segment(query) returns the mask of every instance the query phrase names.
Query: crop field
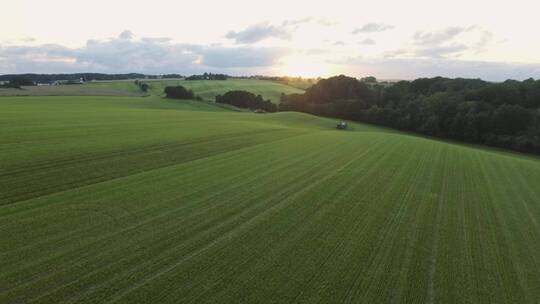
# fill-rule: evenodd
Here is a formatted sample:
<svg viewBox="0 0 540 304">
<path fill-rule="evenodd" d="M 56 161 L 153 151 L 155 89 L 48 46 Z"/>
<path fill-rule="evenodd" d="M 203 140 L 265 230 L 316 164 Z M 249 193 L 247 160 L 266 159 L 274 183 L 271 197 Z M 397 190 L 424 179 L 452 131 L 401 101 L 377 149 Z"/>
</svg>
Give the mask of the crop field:
<svg viewBox="0 0 540 304">
<path fill-rule="evenodd" d="M 234 90 L 243 90 L 248 91 L 257 95 L 259 94 L 275 103 L 279 103 L 281 93 L 289 94 L 298 93 L 303 93 L 303 90 L 299 89 L 283 84 L 275 82 L 263 80 L 237 79 L 231 79 L 227 80 L 195 80 L 191 81 L 175 80 L 159 80 L 155 81 L 151 80 L 144 82 L 149 84 L 151 88 L 150 91 L 152 94 L 159 95 L 163 93 L 165 86 L 172 85 L 181 85 L 189 89 L 192 89 L 194 92 L 205 100 L 214 101 L 215 96 Z"/>
<path fill-rule="evenodd" d="M 0 110 L 0 303 L 540 303 L 540 160 L 533 157 L 423 138 L 353 122 L 347 131 L 334 130 L 336 121 L 298 113 L 259 114 L 232 112 L 205 103 L 172 101 L 154 97 L 1 97 Z M 196 94 L 218 94 L 222 88 L 205 88 L 206 83 L 191 82 Z"/>
<path fill-rule="evenodd" d="M 0 96 L 111 96 L 124 96 L 128 97 L 147 96 L 162 96 L 166 86 L 181 85 L 192 90 L 199 96 L 208 101 L 214 101 L 216 95 L 223 94 L 232 90 L 245 90 L 253 93 L 262 95 L 265 99 L 270 99 L 273 103 L 278 103 L 282 92 L 286 94 L 298 93 L 302 93 L 302 90 L 283 84 L 275 82 L 262 80 L 238 79 L 231 79 L 223 81 L 206 80 L 194 81 L 189 81 L 169 79 L 161 80 L 141 80 L 141 82 L 149 84 L 150 88 L 148 92 L 142 92 L 135 84 L 133 80 L 110 81 L 104 81 L 90 82 L 78 85 L 39 86 L 25 87 L 22 89 L 12 89 L 0 88 Z"/>
<path fill-rule="evenodd" d="M 112 81 L 110 82 L 95 82 L 82 84 L 70 85 L 40 86 L 28 86 L 21 89 L 9 88 L 0 88 L 0 96 L 97 96 L 130 96 L 134 97 L 143 95 L 140 89 L 135 85 L 133 81 Z"/>
</svg>

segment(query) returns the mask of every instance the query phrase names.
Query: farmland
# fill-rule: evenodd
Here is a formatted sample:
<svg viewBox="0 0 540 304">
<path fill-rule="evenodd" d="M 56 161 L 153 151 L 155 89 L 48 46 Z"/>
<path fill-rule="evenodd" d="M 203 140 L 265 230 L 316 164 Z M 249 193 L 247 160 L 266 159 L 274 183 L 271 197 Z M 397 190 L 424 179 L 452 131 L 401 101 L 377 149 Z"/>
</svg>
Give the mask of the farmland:
<svg viewBox="0 0 540 304">
<path fill-rule="evenodd" d="M 0 303 L 435 303 L 540 303 L 540 160 L 534 157 L 428 139 L 352 122 L 348 131 L 335 130 L 335 120 L 297 113 L 258 114 L 233 112 L 206 103 L 167 100 L 156 97 L 0 97 Z M 205 98 L 237 87 L 277 100 L 282 88 L 255 82 L 249 89 L 228 79 L 226 88 L 222 82 L 190 82 L 189 87 Z M 157 95 L 164 83 L 152 86 L 151 95 Z"/>
<path fill-rule="evenodd" d="M 259 94 L 275 103 L 278 103 L 281 93 L 290 94 L 303 92 L 303 91 L 286 85 L 271 81 L 240 79 L 232 79 L 220 81 L 207 81 L 201 80 L 189 81 L 170 79 L 155 80 L 149 79 L 140 81 L 149 84 L 150 88 L 148 92 L 142 92 L 135 84 L 133 80 L 110 81 L 102 81 L 90 82 L 80 85 L 37 86 L 29 87 L 25 87 L 22 89 L 12 89 L 0 88 L 0 96 L 111 96 L 127 97 L 148 96 L 158 96 L 163 95 L 164 88 L 167 86 L 181 85 L 187 88 L 195 91 L 198 96 L 208 101 L 214 101 L 216 95 L 225 93 L 232 90 L 246 90 L 258 95 Z"/>
</svg>

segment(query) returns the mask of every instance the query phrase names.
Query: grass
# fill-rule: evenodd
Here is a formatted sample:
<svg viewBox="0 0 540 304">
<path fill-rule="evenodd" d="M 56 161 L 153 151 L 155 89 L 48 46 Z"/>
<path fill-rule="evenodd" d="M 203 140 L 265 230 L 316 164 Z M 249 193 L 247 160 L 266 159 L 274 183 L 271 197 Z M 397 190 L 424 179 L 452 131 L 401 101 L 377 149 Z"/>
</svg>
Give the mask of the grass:
<svg viewBox="0 0 540 304">
<path fill-rule="evenodd" d="M 135 85 L 133 80 L 119 81 L 104 81 L 90 82 L 80 85 L 39 86 L 29 87 L 25 87 L 22 89 L 12 89 L 0 88 L 0 96 L 125 96 L 129 97 L 144 96 L 162 96 L 165 86 L 178 85 L 182 85 L 192 90 L 206 101 L 214 101 L 216 95 L 223 94 L 231 90 L 244 90 L 249 91 L 255 94 L 259 94 L 275 103 L 279 102 L 281 94 L 301 93 L 303 91 L 287 85 L 271 81 L 240 79 L 232 79 L 224 81 L 190 81 L 167 79 L 161 80 L 140 80 L 150 85 L 150 90 L 146 93 L 143 92 Z"/>
<path fill-rule="evenodd" d="M 134 97 L 143 95 L 142 93 L 132 81 L 112 81 L 110 82 L 96 82 L 79 85 L 68 85 L 46 86 L 34 86 L 24 87 L 21 89 L 7 88 L 0 88 L 0 96 L 97 96 L 129 96 Z"/>
<path fill-rule="evenodd" d="M 522 155 L 464 146 L 403 134 L 360 124 L 351 124 L 352 131 L 335 131 L 334 121 L 297 113 L 258 114 L 230 112 L 204 103 L 170 101 L 157 98 L 101 97 L 21 97 L 0 99 L 0 303 L 301 303 L 536 303 L 540 301 L 540 160 Z"/>
<path fill-rule="evenodd" d="M 216 96 L 234 90 L 243 90 L 251 92 L 257 95 L 262 95 L 265 99 L 269 99 L 275 103 L 279 103 L 281 93 L 289 94 L 296 93 L 301 93 L 304 91 L 284 84 L 271 81 L 260 80 L 230 79 L 221 81 L 217 80 L 212 81 L 204 80 L 187 81 L 179 80 L 144 81 L 149 84 L 150 84 L 151 88 L 150 92 L 155 95 L 159 95 L 163 93 L 165 86 L 172 85 L 180 85 L 193 90 L 195 94 L 200 96 L 204 99 L 210 101 L 214 101 Z"/>
</svg>

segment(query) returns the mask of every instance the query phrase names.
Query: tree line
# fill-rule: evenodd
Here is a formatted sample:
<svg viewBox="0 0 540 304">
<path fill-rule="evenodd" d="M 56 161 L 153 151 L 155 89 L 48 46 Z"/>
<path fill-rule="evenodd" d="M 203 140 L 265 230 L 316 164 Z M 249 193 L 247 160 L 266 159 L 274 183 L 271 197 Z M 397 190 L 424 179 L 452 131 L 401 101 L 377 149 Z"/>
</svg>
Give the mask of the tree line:
<svg viewBox="0 0 540 304">
<path fill-rule="evenodd" d="M 265 100 L 261 95 L 256 95 L 250 92 L 238 90 L 232 90 L 234 91 L 229 91 L 222 95 L 218 95 L 214 98 L 216 103 L 231 105 L 240 108 L 249 109 L 254 111 L 271 112 L 276 112 L 278 109 L 277 105 L 273 103 L 269 100 Z M 194 99 L 202 101 L 201 97 L 195 95 L 193 91 L 182 86 L 178 85 L 179 86 L 169 86 L 165 88 L 164 92 L 167 98 L 180 99 Z"/>
<path fill-rule="evenodd" d="M 190 89 L 189 90 L 184 87 L 180 85 L 176 86 L 169 86 L 165 87 L 164 92 L 167 98 L 180 99 L 195 99 L 195 95 L 193 91 Z"/>
<path fill-rule="evenodd" d="M 273 103 L 269 100 L 264 100 L 261 95 L 256 95 L 250 92 L 244 91 L 237 90 L 224 93 L 226 94 L 215 96 L 215 103 L 227 104 L 242 108 L 253 110 L 258 110 L 268 112 L 276 112 L 278 108 L 276 104 Z"/>
<path fill-rule="evenodd" d="M 491 83 L 477 79 L 452 79 L 440 77 L 417 79 L 413 81 L 401 81 L 389 86 L 374 83 L 372 78 L 361 80 L 342 75 L 322 80 L 301 94 L 282 95 L 279 111 L 297 111 L 370 123 L 427 135 L 504 148 L 524 152 L 540 154 L 540 80 L 529 79 L 524 81 L 507 80 L 501 83 Z"/>
<path fill-rule="evenodd" d="M 203 73 L 205 74 L 197 75 L 192 75 L 188 77 L 185 78 L 185 80 L 226 80 L 230 77 L 228 75 L 224 74 L 219 74 L 207 73 Z"/>
<path fill-rule="evenodd" d="M 7 81 L 11 82 L 17 79 L 21 79 L 21 78 L 32 81 L 34 83 L 52 83 L 56 81 L 77 81 L 81 79 L 85 81 L 90 81 L 94 80 L 101 81 L 122 80 L 141 79 L 177 78 L 182 78 L 184 77 L 178 74 L 154 75 L 149 75 L 137 73 L 117 74 L 89 73 L 76 73 L 72 74 L 12 74 L 0 75 L 0 81 Z"/>
</svg>

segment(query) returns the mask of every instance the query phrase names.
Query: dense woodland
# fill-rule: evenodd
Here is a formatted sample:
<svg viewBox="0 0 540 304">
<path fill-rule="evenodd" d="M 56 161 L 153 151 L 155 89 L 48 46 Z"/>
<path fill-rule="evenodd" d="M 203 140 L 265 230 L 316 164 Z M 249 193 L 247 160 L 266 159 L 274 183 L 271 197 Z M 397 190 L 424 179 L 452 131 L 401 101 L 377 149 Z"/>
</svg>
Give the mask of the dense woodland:
<svg viewBox="0 0 540 304">
<path fill-rule="evenodd" d="M 277 105 L 273 104 L 270 100 L 264 100 L 261 95 L 256 95 L 252 93 L 244 91 L 230 91 L 222 95 L 218 95 L 215 99 L 216 103 L 229 104 L 240 108 L 244 108 L 252 110 L 258 110 L 268 112 L 277 112 Z"/>
<path fill-rule="evenodd" d="M 282 95 L 279 111 L 299 111 L 313 114 L 365 122 L 428 135 L 487 145 L 531 153 L 540 154 L 540 80 L 529 79 L 524 81 L 509 80 L 502 83 L 491 83 L 476 79 L 423 78 L 412 81 L 401 81 L 389 86 L 373 84 L 373 78 L 359 80 L 341 75 L 320 81 L 302 94 Z"/>
</svg>

